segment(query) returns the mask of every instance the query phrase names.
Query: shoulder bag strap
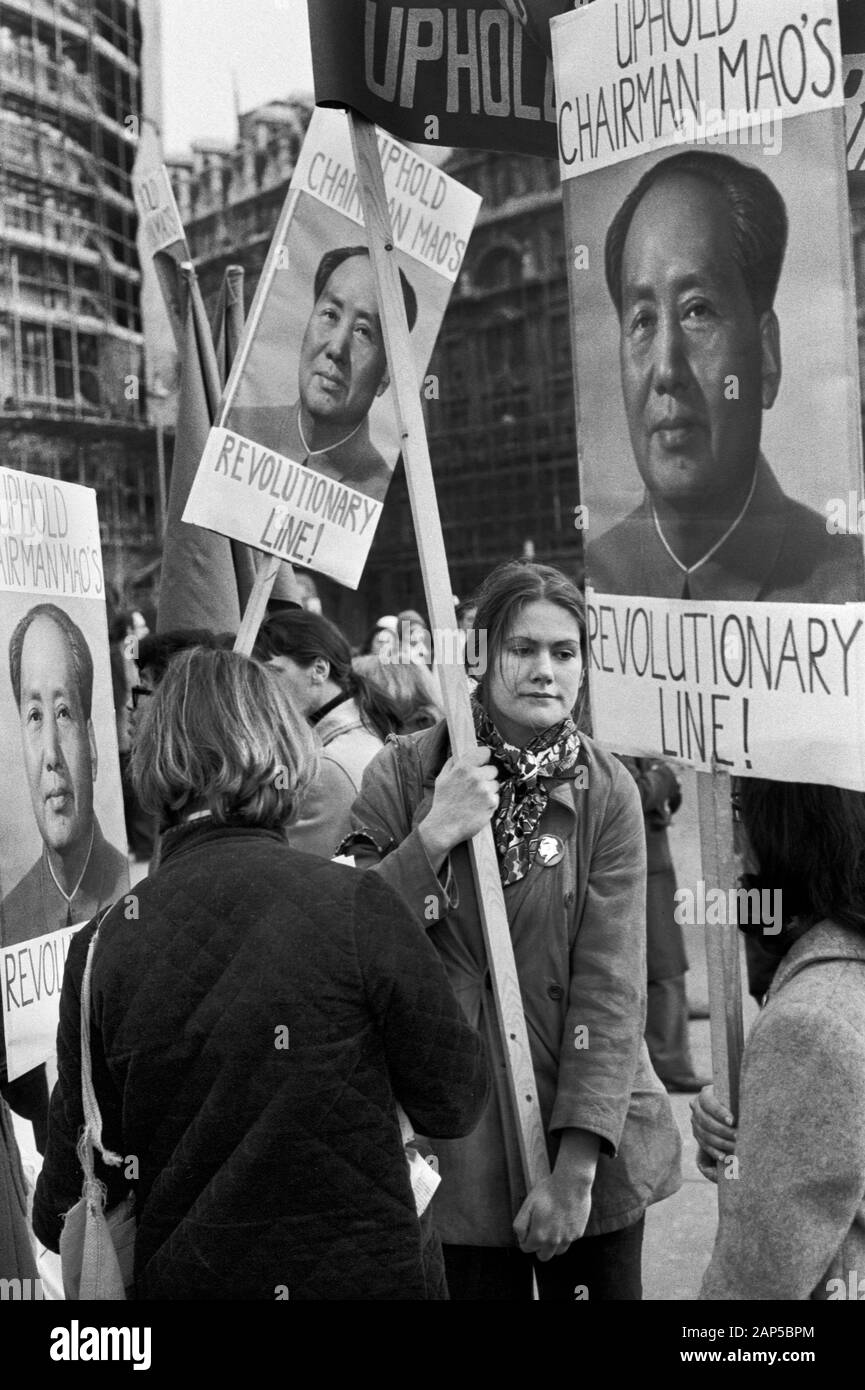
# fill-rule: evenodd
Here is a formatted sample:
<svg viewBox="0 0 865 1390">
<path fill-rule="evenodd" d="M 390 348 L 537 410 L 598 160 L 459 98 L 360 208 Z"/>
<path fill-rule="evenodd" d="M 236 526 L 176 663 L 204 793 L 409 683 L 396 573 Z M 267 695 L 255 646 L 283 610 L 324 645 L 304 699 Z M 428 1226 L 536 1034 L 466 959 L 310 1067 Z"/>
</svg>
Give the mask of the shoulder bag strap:
<svg viewBox="0 0 865 1390">
<path fill-rule="evenodd" d="M 90 1038 L 91 982 L 93 958 L 101 924 L 110 908 L 102 913 L 89 944 L 81 990 L 80 1024 L 81 1046 L 81 1088 L 84 1117 L 84 1127 L 78 1146 L 78 1152 L 88 1188 L 96 1182 L 94 1167 L 94 1149 L 98 1149 L 104 1162 L 112 1166 L 121 1166 L 122 1157 L 105 1148 L 102 1141 L 102 1119 L 93 1084 Z"/>
</svg>

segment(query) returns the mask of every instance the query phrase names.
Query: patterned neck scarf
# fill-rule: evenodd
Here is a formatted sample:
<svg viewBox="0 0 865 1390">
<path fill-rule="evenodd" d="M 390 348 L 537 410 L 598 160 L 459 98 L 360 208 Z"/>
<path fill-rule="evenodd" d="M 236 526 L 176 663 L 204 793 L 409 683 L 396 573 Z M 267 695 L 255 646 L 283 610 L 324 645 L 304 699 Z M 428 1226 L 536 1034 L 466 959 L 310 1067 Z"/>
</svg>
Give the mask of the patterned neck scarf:
<svg viewBox="0 0 865 1390">
<path fill-rule="evenodd" d="M 502 883 L 506 886 L 524 877 L 535 860 L 538 845 L 534 835 L 548 800 L 548 790 L 541 779 L 572 779 L 576 777 L 580 740 L 578 732 L 571 718 L 567 718 L 545 730 L 522 749 L 506 743 L 477 699 L 472 697 L 472 708 L 478 741 L 490 748 L 500 781 L 500 802 L 492 821 L 494 840 L 499 858 Z"/>
</svg>

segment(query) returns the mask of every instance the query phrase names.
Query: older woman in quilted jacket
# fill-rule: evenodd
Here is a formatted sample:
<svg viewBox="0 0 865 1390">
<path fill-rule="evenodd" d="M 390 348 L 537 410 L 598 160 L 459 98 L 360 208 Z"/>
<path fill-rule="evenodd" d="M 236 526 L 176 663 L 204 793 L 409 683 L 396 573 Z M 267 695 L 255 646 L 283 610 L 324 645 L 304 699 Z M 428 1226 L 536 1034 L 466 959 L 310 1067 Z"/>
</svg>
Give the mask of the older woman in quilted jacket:
<svg viewBox="0 0 865 1390">
<path fill-rule="evenodd" d="M 159 868 L 103 918 L 93 957 L 91 1023 L 93 1081 L 103 1120 L 103 1140 L 118 1166 L 99 1165 L 111 1204 L 132 1187 L 136 1197 L 135 1295 L 143 1299 L 433 1299 L 446 1297 L 437 1239 L 417 1214 L 402 1141 L 397 1101 L 416 1128 L 459 1136 L 474 1126 L 484 1104 L 487 1077 L 481 1042 L 461 1014 L 434 948 L 418 938 L 410 911 L 386 883 L 288 848 L 282 830 L 315 767 L 310 734 L 272 673 L 237 653 L 195 648 L 175 658 L 144 716 L 132 760 L 141 803 L 161 816 L 164 833 Z M 61 997 L 57 1086 L 52 1096 L 46 1158 L 35 1197 L 34 1228 L 46 1245 L 57 1250 L 63 1215 L 78 1200 L 82 1178 L 75 1151 L 82 1116 L 79 1013 L 82 972 L 95 922 L 77 934 L 70 949 Z"/>
<path fill-rule="evenodd" d="M 513 562 L 493 572 L 479 595 L 475 628 L 486 638 L 486 663 L 473 707 L 478 747 L 459 758 L 450 758 L 445 725 L 388 743 L 368 767 L 352 814 L 354 829 L 342 849 L 401 891 L 434 944 L 470 1022 L 484 1032 L 494 1065 L 495 1090 L 474 1134 L 456 1141 L 427 1130 L 443 1176 L 433 1215 L 443 1240 L 452 1299 L 530 1299 L 534 1265 L 541 1299 L 638 1299 L 644 1209 L 679 1187 L 679 1136 L 665 1091 L 652 1070 L 642 1037 L 646 1007 L 645 840 L 639 796 L 628 772 L 579 730 L 573 716 L 583 682 L 584 621 L 582 597 L 567 577 L 551 567 Z M 526 1194 L 511 1120 L 507 1083 L 466 841 L 491 820 L 553 1173 Z"/>
</svg>

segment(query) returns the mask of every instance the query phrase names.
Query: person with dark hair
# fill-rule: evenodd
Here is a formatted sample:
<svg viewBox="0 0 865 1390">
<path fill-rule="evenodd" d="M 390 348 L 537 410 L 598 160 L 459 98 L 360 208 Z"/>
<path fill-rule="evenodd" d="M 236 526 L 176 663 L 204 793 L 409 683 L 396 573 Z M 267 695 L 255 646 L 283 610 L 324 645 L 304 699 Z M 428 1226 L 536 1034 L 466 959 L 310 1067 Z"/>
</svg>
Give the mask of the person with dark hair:
<svg viewBox="0 0 865 1390">
<path fill-rule="evenodd" d="M 306 792 L 289 836 L 292 847 L 330 858 L 349 827 L 349 810 L 360 786 L 363 771 L 389 734 L 400 728 L 400 710 L 392 696 L 353 668 L 351 646 L 337 626 L 321 615 L 304 610 L 277 612 L 262 623 L 253 654 L 277 671 L 297 707 L 315 729 L 321 756 L 318 776 Z"/>
<path fill-rule="evenodd" d="M 398 618 L 394 615 L 382 615 L 371 628 L 361 648 L 360 655 L 370 655 L 385 661 L 398 661 L 400 648 Z"/>
<path fill-rule="evenodd" d="M 398 632 L 400 641 L 399 660 L 410 662 L 418 662 L 430 667 L 433 659 L 433 649 L 432 636 L 425 620 L 417 610 L 409 608 L 400 611 L 397 616 Z"/>
<path fill-rule="evenodd" d="M 835 787 L 740 779 L 739 804 L 748 856 L 755 871 L 741 880 L 750 897 L 742 929 L 756 935 L 777 964 L 767 997 L 748 1038 L 742 1066 L 737 1126 L 708 1089 L 692 1104 L 692 1128 L 699 1147 L 698 1165 L 705 1176 L 717 1181 L 716 1158 L 734 1163 L 712 1255 L 699 1296 L 705 1300 L 822 1300 L 862 1296 L 848 1291 L 851 1271 L 865 1271 L 865 794 Z"/>
<path fill-rule="evenodd" d="M 91 1062 L 108 1163 L 95 1161 L 110 1207 L 133 1189 L 136 1209 L 134 1296 L 137 1300 L 434 1300 L 446 1298 L 440 1247 L 427 1213 L 418 1218 L 396 1105 L 418 1126 L 456 1136 L 473 1127 L 484 1104 L 488 1078 L 481 1040 L 463 1018 L 432 945 L 416 939 L 410 910 L 386 884 L 287 848 L 283 834 L 314 771 L 314 741 L 279 681 L 256 662 L 235 652 L 194 648 L 175 656 L 145 713 L 133 755 L 133 777 L 143 806 L 161 818 L 162 852 L 159 868 L 137 886 L 135 921 L 119 905 L 75 935 L 65 967 L 58 1034 L 58 1081 L 52 1100 L 46 1157 L 34 1197 L 33 1230 L 50 1249 L 57 1250 L 65 1214 L 80 1196 L 82 1176 L 76 1150 L 82 1123 L 80 999 L 88 948 L 99 926 L 92 958 Z"/>
<path fill-rule="evenodd" d="M 646 1006 L 645 943 L 646 851 L 639 795 L 625 767 L 580 730 L 586 640 L 583 598 L 572 582 L 551 566 L 513 561 L 498 567 L 480 588 L 475 626 L 487 633 L 486 661 L 472 705 L 478 747 L 458 757 L 450 756 L 446 724 L 389 742 L 367 768 L 342 850 L 397 888 L 436 947 L 469 1020 L 485 1037 L 497 1085 L 474 1134 L 454 1143 L 429 1134 L 443 1179 L 433 1215 L 443 1241 L 450 1297 L 460 1300 L 531 1300 L 533 1269 L 542 1300 L 639 1300 L 644 1210 L 679 1188 L 680 1140 L 668 1097 L 651 1067 L 643 1036 Z M 553 1175 L 525 1191 L 467 841 L 491 821 Z"/>
<path fill-rule="evenodd" d="M 666 598 L 838 602 L 865 598 L 865 561 L 858 537 L 828 534 L 825 516 L 786 496 L 761 451 L 763 412 L 774 405 L 781 382 L 780 327 L 773 306 L 787 243 L 787 212 L 781 195 L 764 172 L 721 152 L 686 150 L 656 162 L 630 192 L 608 228 L 605 251 L 606 281 L 619 320 L 621 381 L 631 443 L 646 495 L 641 506 L 599 538 L 587 540 L 587 573 L 597 592 Z"/>
<path fill-rule="evenodd" d="M 145 636 L 138 645 L 136 658 L 140 679 L 153 689 L 162 680 L 173 657 L 195 645 L 210 649 L 232 649 L 236 635 L 230 632 L 214 633 L 208 629 L 198 628 L 178 628 Z"/>
<path fill-rule="evenodd" d="M 9 642 L 9 666 L 12 689 L 20 717 L 23 757 L 33 811 L 44 846 L 38 859 L 0 904 L 2 944 L 8 946 L 86 920 L 125 891 L 128 884 L 127 857 L 105 839 L 93 808 L 93 790 L 98 768 L 97 747 L 91 714 L 93 685 L 93 660 L 83 632 L 64 610 L 51 602 L 33 606 L 18 622 Z"/>
<path fill-rule="evenodd" d="M 372 267 L 367 246 L 333 248 L 322 257 L 315 276 L 313 309 L 301 344 L 298 375 L 299 399 L 288 407 L 255 406 L 230 409 L 227 422 L 228 428 L 376 500 L 384 499 L 392 471 L 369 437 L 368 413 L 376 397 L 381 396 L 389 385 L 385 348 Z M 413 329 L 417 311 L 416 295 L 404 274 L 400 273 L 409 330 Z"/>
</svg>

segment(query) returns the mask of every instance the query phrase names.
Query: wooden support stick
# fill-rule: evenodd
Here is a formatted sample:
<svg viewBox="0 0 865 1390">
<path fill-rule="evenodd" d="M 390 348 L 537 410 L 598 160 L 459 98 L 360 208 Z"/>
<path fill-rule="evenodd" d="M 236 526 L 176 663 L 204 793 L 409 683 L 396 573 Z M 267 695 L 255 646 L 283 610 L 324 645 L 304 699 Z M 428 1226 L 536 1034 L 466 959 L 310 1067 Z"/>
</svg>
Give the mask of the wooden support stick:
<svg viewBox="0 0 865 1390">
<path fill-rule="evenodd" d="M 723 925 L 707 924 L 705 928 L 714 1095 L 738 1120 L 739 1078 L 743 1048 L 743 1027 L 739 932 L 734 922 Z M 707 895 L 711 888 L 719 888 L 726 894 L 735 887 L 737 878 L 734 845 L 730 779 L 728 773 L 717 772 L 697 774 L 699 819 L 702 857 L 702 869 Z M 719 1162 L 719 1204 L 724 1202 L 726 1187 L 724 1164 Z"/>
<path fill-rule="evenodd" d="M 352 111 L 349 116 L 359 190 L 377 288 L 388 366 L 395 402 L 427 606 L 434 631 L 451 632 L 455 624 L 452 593 L 420 399 L 419 387 L 394 252 L 394 243 L 374 125 Z M 527 1191 L 549 1173 L 549 1162 L 497 858 L 490 827 L 486 827 L 471 843 L 471 858 L 516 1122 L 516 1128 Z M 438 663 L 452 751 L 459 755 L 477 746 L 463 666 L 450 661 Z"/>
<path fill-rule="evenodd" d="M 258 567 L 252 589 L 236 637 L 233 650 L 247 655 L 251 655 L 272 589 L 280 572 L 283 563 L 279 558 L 263 555 Z"/>
</svg>

